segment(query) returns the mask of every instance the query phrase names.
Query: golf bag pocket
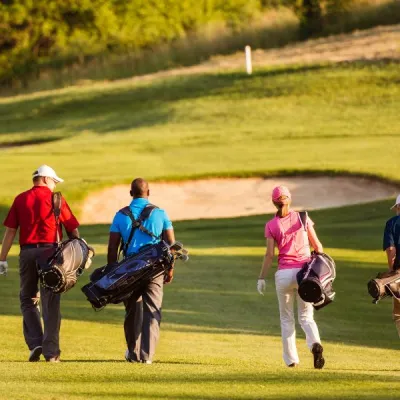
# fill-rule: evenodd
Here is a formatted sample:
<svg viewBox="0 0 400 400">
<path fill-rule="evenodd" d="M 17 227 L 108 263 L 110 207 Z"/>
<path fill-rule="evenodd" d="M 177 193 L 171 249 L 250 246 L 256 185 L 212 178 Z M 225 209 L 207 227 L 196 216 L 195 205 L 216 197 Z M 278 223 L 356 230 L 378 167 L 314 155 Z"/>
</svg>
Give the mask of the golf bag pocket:
<svg viewBox="0 0 400 400">
<path fill-rule="evenodd" d="M 62 242 L 58 248 L 45 250 L 40 256 L 37 261 L 37 265 L 40 281 L 42 286 L 56 293 L 63 293 L 71 289 L 76 284 L 78 277 L 82 274 L 85 269 L 89 268 L 91 264 L 91 260 L 94 255 L 94 251 L 83 239 L 75 238 Z"/>
<path fill-rule="evenodd" d="M 333 290 L 333 282 L 336 277 L 336 268 L 335 263 L 331 257 L 324 253 L 314 253 L 312 256 L 310 261 L 305 264 L 297 274 L 298 290 L 298 294 L 303 301 L 311 303 L 316 310 L 319 310 L 332 302 L 335 296 L 335 292 Z"/>
</svg>

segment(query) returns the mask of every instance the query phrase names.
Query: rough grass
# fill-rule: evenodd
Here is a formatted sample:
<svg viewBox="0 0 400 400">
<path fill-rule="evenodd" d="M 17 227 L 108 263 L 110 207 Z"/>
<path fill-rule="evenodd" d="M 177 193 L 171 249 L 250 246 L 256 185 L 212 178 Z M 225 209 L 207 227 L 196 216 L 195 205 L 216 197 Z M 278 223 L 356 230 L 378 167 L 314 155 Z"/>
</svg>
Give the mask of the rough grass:
<svg viewBox="0 0 400 400">
<path fill-rule="evenodd" d="M 264 252 L 263 225 L 268 216 L 260 216 L 223 220 L 209 220 L 175 223 L 177 237 L 189 247 L 191 255 L 190 263 L 177 265 L 175 281 L 165 291 L 161 339 L 153 366 L 124 363 L 123 312 L 122 306 L 109 306 L 98 314 L 92 310 L 78 287 L 63 295 L 61 341 L 63 363 L 56 365 L 25 363 L 28 352 L 23 341 L 18 299 L 17 249 L 13 248 L 10 275 L 0 279 L 0 322 L 2 329 L 2 344 L 0 354 L 0 399 L 117 399 L 127 397 L 145 399 L 283 399 L 397 399 L 400 388 L 400 371 L 398 365 L 399 340 L 391 316 L 391 305 L 388 299 L 375 306 L 366 292 L 366 282 L 385 266 L 385 256 L 379 249 L 384 222 L 389 216 L 389 202 L 378 202 L 373 204 L 311 213 L 320 237 L 326 249 L 336 259 L 338 275 L 334 285 L 337 295 L 335 302 L 315 314 L 326 351 L 326 368 L 316 372 L 312 367 L 312 358 L 306 347 L 303 332 L 298 328 L 298 345 L 301 361 L 300 367 L 294 370 L 286 368 L 282 362 L 278 310 L 272 275 L 268 278 L 268 290 L 263 298 L 256 293 L 255 284 Z M 82 227 L 83 236 L 98 250 L 94 265 L 99 266 L 105 262 L 108 225 Z M 89 279 L 86 273 L 77 286 L 82 286 Z"/>
</svg>

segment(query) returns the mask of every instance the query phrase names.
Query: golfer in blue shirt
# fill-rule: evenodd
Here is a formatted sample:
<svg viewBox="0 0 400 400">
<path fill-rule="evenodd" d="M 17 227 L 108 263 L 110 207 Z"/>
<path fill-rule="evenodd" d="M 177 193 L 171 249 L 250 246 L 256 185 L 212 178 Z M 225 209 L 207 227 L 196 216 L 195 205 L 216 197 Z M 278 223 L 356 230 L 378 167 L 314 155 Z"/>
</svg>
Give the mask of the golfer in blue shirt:
<svg viewBox="0 0 400 400">
<path fill-rule="evenodd" d="M 173 278 L 173 269 L 171 269 L 169 275 L 165 277 L 162 275 L 155 278 L 139 292 L 134 293 L 130 298 L 124 301 L 126 312 L 124 326 L 127 348 L 125 355 L 125 359 L 130 362 L 140 362 L 151 364 L 159 337 L 159 328 L 161 320 L 161 311 L 164 283 L 170 283 Z M 175 242 L 174 230 L 171 222 L 165 211 L 155 207 L 142 223 L 144 230 L 136 229 L 131 240 L 128 244 L 132 228 L 132 221 L 129 215 L 120 211 L 116 213 L 110 231 L 107 260 L 109 264 L 116 262 L 118 258 L 118 249 L 121 242 L 125 245 L 124 253 L 125 257 L 138 252 L 143 246 L 155 244 L 164 239 L 170 245 Z M 150 193 L 148 182 L 140 177 L 132 181 L 130 194 L 134 198 L 128 208 L 136 220 L 141 216 L 143 210 L 150 204 L 148 198 Z"/>
</svg>

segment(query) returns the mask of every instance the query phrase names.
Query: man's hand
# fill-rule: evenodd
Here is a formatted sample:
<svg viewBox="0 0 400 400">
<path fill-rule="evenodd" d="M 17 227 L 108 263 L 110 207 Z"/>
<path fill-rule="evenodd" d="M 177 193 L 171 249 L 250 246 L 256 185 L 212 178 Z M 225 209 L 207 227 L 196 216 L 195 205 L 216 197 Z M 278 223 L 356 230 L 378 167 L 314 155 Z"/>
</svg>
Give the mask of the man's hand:
<svg viewBox="0 0 400 400">
<path fill-rule="evenodd" d="M 258 279 L 257 284 L 257 290 L 260 295 L 264 295 L 264 291 L 266 290 L 266 283 L 265 279 Z"/>
<path fill-rule="evenodd" d="M 7 261 L 0 261 L 0 275 L 5 275 L 6 277 L 8 270 L 8 265 Z"/>
<path fill-rule="evenodd" d="M 173 278 L 173 268 L 171 268 L 168 272 L 166 276 L 164 278 L 164 284 L 168 284 L 172 282 Z"/>
</svg>

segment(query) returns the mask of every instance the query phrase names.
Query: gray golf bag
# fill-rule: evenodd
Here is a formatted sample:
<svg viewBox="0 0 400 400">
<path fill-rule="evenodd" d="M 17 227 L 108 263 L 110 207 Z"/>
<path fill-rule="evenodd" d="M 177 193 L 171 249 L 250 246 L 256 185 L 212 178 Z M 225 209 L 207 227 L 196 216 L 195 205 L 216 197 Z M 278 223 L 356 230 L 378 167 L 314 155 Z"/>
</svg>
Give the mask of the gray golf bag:
<svg viewBox="0 0 400 400">
<path fill-rule="evenodd" d="M 42 286 L 56 293 L 63 293 L 71 289 L 76 283 L 78 278 L 91 264 L 91 259 L 95 254 L 93 248 L 87 245 L 86 241 L 80 238 L 75 238 L 64 241 L 56 248 L 50 248 L 43 252 L 37 261 L 37 265 L 40 281 Z"/>
<path fill-rule="evenodd" d="M 162 241 L 156 244 L 147 246 L 138 253 L 127 257 L 119 262 L 96 269 L 90 277 L 91 281 L 81 289 L 95 310 L 100 310 L 110 303 L 118 304 L 146 285 L 153 279 L 161 275 L 166 275 L 173 266 L 176 259 L 180 259 L 184 261 L 188 260 L 188 252 L 183 247 L 181 243 L 177 242 L 170 247 L 166 242 Z"/>
<path fill-rule="evenodd" d="M 368 283 L 368 291 L 371 296 L 374 299 L 373 302 L 375 304 L 380 300 L 386 297 L 394 297 L 400 300 L 400 269 L 393 271 L 386 271 L 382 273 L 379 273 L 375 279 L 371 279 Z"/>
<path fill-rule="evenodd" d="M 332 302 L 335 296 L 332 285 L 334 280 L 336 277 L 336 268 L 335 263 L 331 257 L 324 253 L 313 253 L 310 261 L 303 266 L 297 274 L 298 289 L 298 293 L 302 300 L 306 302 L 312 303 L 313 307 L 318 310 L 324 307 Z"/>
</svg>

